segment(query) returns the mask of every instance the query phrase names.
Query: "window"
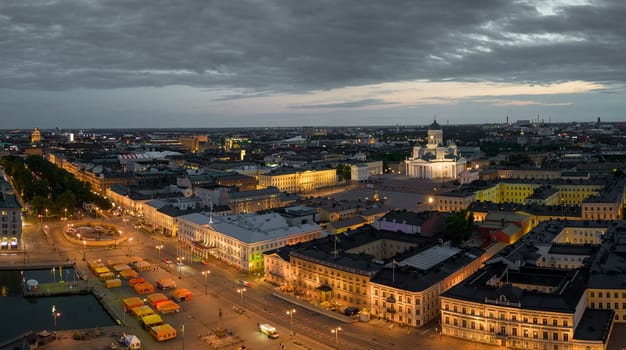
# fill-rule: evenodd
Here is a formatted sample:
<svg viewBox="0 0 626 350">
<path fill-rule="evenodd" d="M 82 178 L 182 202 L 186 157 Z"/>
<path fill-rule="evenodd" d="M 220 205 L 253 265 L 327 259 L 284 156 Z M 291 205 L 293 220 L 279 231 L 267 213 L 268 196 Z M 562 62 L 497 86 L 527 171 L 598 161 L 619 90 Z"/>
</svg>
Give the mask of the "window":
<svg viewBox="0 0 626 350">
<path fill-rule="evenodd" d="M 564 341 L 568 341 L 568 334 L 566 333 L 563 334 L 563 339 Z"/>
</svg>

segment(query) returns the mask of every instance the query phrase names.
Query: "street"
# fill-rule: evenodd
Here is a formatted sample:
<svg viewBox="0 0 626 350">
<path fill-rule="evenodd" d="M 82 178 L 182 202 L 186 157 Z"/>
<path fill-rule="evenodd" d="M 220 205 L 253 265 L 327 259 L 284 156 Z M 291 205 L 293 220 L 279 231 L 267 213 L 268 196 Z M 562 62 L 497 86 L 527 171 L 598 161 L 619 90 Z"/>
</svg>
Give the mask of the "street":
<svg viewBox="0 0 626 350">
<path fill-rule="evenodd" d="M 107 260 L 128 256 L 138 256 L 149 262 L 160 264 L 158 269 L 142 272 L 141 276 L 151 282 L 168 277 L 174 279 L 179 287 L 188 288 L 194 295 L 192 300 L 180 302 L 182 310 L 178 313 L 164 315 L 163 320 L 178 329 L 178 338 L 161 343 L 155 341 L 142 329 L 138 320 L 123 312 L 121 299 L 137 295 L 125 282 L 121 288 L 105 289 L 102 282 L 98 281 L 100 289 L 105 291 L 104 301 L 123 324 L 126 333 L 136 334 L 147 348 L 156 349 L 184 348 L 189 349 L 207 349 L 208 345 L 202 339 L 218 327 L 224 327 L 242 342 L 225 348 L 233 350 L 244 344 L 247 349 L 334 349 L 380 349 L 411 348 L 417 345 L 434 349 L 464 348 L 469 349 L 475 344 L 440 336 L 431 329 L 416 329 L 400 327 L 382 320 L 372 320 L 368 322 L 344 323 L 290 303 L 273 295 L 274 287 L 255 275 L 249 275 L 235 270 L 212 259 L 206 265 L 199 263 L 176 265 L 177 249 L 176 239 L 146 233 L 135 229 L 133 220 L 112 216 L 107 222 L 118 226 L 128 237 L 134 237 L 115 248 L 77 246 L 66 239 L 61 229 L 69 222 L 58 221 L 29 224 L 24 227 L 24 237 L 27 249 L 26 254 L 3 255 L 2 260 L 10 260 L 12 264 L 33 263 L 54 263 L 69 261 L 76 261 L 78 269 L 87 270 L 86 263 L 82 258 Z M 280 338 L 270 339 L 258 331 L 258 324 L 268 323 L 277 328 Z M 239 280 L 249 281 L 249 285 L 244 288 L 238 284 Z M 174 264 L 162 264 L 163 259 L 170 259 Z M 291 315 L 286 312 L 296 310 Z"/>
</svg>

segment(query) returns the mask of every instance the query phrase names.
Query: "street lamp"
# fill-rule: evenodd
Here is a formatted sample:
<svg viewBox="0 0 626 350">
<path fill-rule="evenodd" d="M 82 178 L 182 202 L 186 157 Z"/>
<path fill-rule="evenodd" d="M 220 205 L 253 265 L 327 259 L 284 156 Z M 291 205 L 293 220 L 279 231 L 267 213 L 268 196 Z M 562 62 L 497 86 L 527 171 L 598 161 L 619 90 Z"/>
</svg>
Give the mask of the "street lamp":
<svg viewBox="0 0 626 350">
<path fill-rule="evenodd" d="M 243 295 L 246 290 L 246 288 L 238 288 L 236 292 L 240 294 L 240 299 L 242 307 L 243 305 Z"/>
<path fill-rule="evenodd" d="M 335 341 L 336 349 L 338 349 L 338 333 L 343 330 L 342 329 L 341 327 L 336 327 L 331 330 L 332 331 L 330 332 L 335 334 Z"/>
<path fill-rule="evenodd" d="M 51 310 L 54 322 L 54 331 L 56 334 L 57 321 L 57 317 L 60 317 L 61 315 L 61 313 L 57 310 L 55 305 L 53 305 Z"/>
<path fill-rule="evenodd" d="M 47 221 L 48 215 L 48 208 L 45 208 L 45 221 Z"/>
<path fill-rule="evenodd" d="M 128 248 L 128 255 L 130 258 L 132 250 L 131 249 L 131 245 L 133 238 L 134 237 L 130 237 L 128 240 L 129 245 Z"/>
<path fill-rule="evenodd" d="M 179 279 L 182 279 L 182 266 L 184 258 L 185 257 L 177 257 L 177 261 L 179 273 Z"/>
<path fill-rule="evenodd" d="M 83 242 L 84 249 L 83 252 L 83 261 L 87 260 L 86 259 L 86 240 L 81 241 Z"/>
<path fill-rule="evenodd" d="M 182 338 L 182 349 L 184 350 L 185 346 L 185 326 L 183 323 L 181 328 Z"/>
<path fill-rule="evenodd" d="M 289 309 L 291 310 L 286 311 L 286 314 L 290 316 L 290 332 L 292 336 L 293 334 L 293 314 L 296 313 L 296 309 L 295 308 Z"/>
<path fill-rule="evenodd" d="M 212 272 L 209 270 L 205 270 L 207 271 L 202 271 L 202 275 L 204 276 L 205 280 L 204 287 L 205 291 L 205 295 L 207 295 L 207 283 L 208 275 Z"/>
<path fill-rule="evenodd" d="M 162 245 L 157 245 L 156 248 L 158 250 L 159 256 L 159 264 L 161 260 L 161 250 L 162 250 L 164 246 Z"/>
<path fill-rule="evenodd" d="M 66 222 L 67 219 L 67 208 L 64 208 L 64 213 L 65 211 L 64 218 Z"/>
</svg>

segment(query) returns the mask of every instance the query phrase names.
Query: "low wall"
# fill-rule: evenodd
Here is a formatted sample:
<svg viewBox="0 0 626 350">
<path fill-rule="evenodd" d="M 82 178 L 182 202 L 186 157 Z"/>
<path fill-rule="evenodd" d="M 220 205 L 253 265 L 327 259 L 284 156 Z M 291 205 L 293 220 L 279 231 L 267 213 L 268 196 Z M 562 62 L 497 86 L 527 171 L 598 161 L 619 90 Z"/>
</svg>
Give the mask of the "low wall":
<svg viewBox="0 0 626 350">
<path fill-rule="evenodd" d="M 64 226 L 63 231 L 64 237 L 73 244 L 91 246 L 96 247 L 100 247 L 114 245 L 118 245 L 129 239 L 125 234 L 116 239 L 95 240 L 91 239 L 78 239 L 73 236 L 68 234 L 66 230 L 68 228 Z M 116 233 L 120 230 L 115 226 L 111 224 L 106 223 L 102 223 L 98 224 L 89 222 L 79 224 L 82 226 L 94 226 L 111 227 L 115 228 Z"/>
</svg>

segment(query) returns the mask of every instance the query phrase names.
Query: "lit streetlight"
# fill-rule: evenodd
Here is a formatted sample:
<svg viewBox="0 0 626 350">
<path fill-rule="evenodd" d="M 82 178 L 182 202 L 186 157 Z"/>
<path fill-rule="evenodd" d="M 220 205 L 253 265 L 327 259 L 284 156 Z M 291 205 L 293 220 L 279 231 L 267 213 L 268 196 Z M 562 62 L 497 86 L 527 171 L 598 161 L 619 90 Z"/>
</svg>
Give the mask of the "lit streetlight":
<svg viewBox="0 0 626 350">
<path fill-rule="evenodd" d="M 239 292 L 241 304 L 243 307 L 243 297 L 244 293 L 246 290 L 246 288 L 238 288 L 237 291 L 238 294 Z"/>
<path fill-rule="evenodd" d="M 65 212 L 64 219 L 66 222 L 67 218 L 67 208 L 64 208 L 64 214 Z"/>
<path fill-rule="evenodd" d="M 83 253 L 83 261 L 87 260 L 86 259 L 86 240 L 83 239 L 83 242 L 82 240 L 84 248 Z"/>
<path fill-rule="evenodd" d="M 182 268 L 184 257 L 177 257 L 177 262 L 179 274 L 178 278 L 181 279 L 182 279 Z"/>
<path fill-rule="evenodd" d="M 54 322 L 54 331 L 56 334 L 57 322 L 57 318 L 61 316 L 61 313 L 57 310 L 55 305 L 53 305 L 51 310 Z"/>
<path fill-rule="evenodd" d="M 207 292 L 207 285 L 208 275 L 212 272 L 209 270 L 205 270 L 207 271 L 202 271 L 202 275 L 204 276 L 205 281 L 204 285 L 205 293 L 205 295 L 209 294 Z"/>
<path fill-rule="evenodd" d="M 159 263 L 161 260 L 161 250 L 162 250 L 164 246 L 161 244 L 162 245 L 157 245 L 156 248 L 158 250 L 159 256 Z"/>
<path fill-rule="evenodd" d="M 131 246 L 132 240 L 133 242 L 133 237 L 130 237 L 128 240 L 129 245 L 128 248 L 128 256 L 130 257 L 132 253 Z"/>
<path fill-rule="evenodd" d="M 290 316 L 290 332 L 292 336 L 293 334 L 293 316 L 296 312 L 296 310 L 297 309 L 293 308 L 287 311 L 286 310 L 286 314 Z"/>
<path fill-rule="evenodd" d="M 183 324 L 181 328 L 182 338 L 182 349 L 184 350 L 185 346 L 185 340 L 184 342 L 185 336 L 185 325 Z"/>
<path fill-rule="evenodd" d="M 331 333 L 334 333 L 335 335 L 335 341 L 336 349 L 338 349 L 338 333 L 343 330 L 342 329 L 341 327 L 336 327 L 332 329 L 331 328 Z"/>
</svg>

